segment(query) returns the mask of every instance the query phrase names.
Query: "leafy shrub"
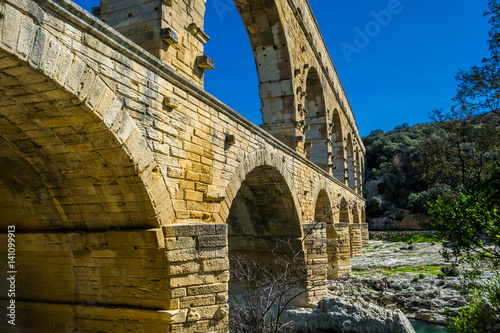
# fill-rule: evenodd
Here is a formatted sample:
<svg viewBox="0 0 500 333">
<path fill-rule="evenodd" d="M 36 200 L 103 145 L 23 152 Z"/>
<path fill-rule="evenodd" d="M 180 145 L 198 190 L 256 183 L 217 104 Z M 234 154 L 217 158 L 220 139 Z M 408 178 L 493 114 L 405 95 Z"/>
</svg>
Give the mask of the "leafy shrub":
<svg viewBox="0 0 500 333">
<path fill-rule="evenodd" d="M 369 202 L 368 202 L 366 210 L 367 210 L 367 214 L 373 217 L 378 217 L 382 216 L 383 212 L 383 202 L 381 198 L 377 196 L 373 196 Z"/>
<path fill-rule="evenodd" d="M 452 265 L 453 266 L 445 266 L 441 268 L 442 273 L 446 276 L 453 277 L 457 277 L 460 275 L 460 271 L 456 266 Z"/>
</svg>

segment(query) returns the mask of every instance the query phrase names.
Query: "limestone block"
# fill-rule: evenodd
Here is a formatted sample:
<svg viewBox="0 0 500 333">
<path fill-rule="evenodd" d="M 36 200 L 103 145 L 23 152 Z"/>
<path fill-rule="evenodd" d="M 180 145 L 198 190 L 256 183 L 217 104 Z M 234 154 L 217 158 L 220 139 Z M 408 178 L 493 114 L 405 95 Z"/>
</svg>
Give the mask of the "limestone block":
<svg viewBox="0 0 500 333">
<path fill-rule="evenodd" d="M 225 258 L 222 258 L 218 259 L 211 259 L 202 261 L 202 265 L 201 267 L 203 272 L 220 271 L 229 270 L 229 260 Z"/>
<path fill-rule="evenodd" d="M 168 107 L 172 109 L 174 109 L 178 108 L 179 104 L 180 104 L 178 99 L 173 97 L 165 97 L 163 101 L 163 104 Z"/>
<path fill-rule="evenodd" d="M 221 202 L 225 199 L 226 195 L 222 193 L 214 192 L 208 192 L 204 193 L 204 199 L 205 201 L 214 202 Z"/>
<path fill-rule="evenodd" d="M 203 56 L 199 56 L 196 58 L 196 62 L 197 66 L 204 70 L 212 70 L 215 68 L 215 64 L 213 60 L 209 57 L 205 55 Z"/>
<path fill-rule="evenodd" d="M 208 285 L 204 285 L 190 286 L 186 288 L 187 290 L 187 295 L 189 296 L 202 295 L 213 294 L 224 293 L 228 291 L 228 287 L 227 284 L 223 283 L 215 283 Z"/>
<path fill-rule="evenodd" d="M 33 68 L 38 69 L 41 63 L 43 56 L 48 36 L 46 32 L 41 28 L 37 28 L 36 31 L 35 38 L 29 58 L 29 63 Z"/>
<path fill-rule="evenodd" d="M 174 275 L 179 275 L 183 274 L 196 273 L 200 271 L 200 263 L 195 261 L 187 261 L 189 262 L 184 262 L 170 263 L 169 266 L 168 271 L 169 269 L 169 274 Z"/>
<path fill-rule="evenodd" d="M 202 235 L 197 237 L 197 242 L 198 248 L 208 248 L 226 246 L 227 244 L 227 236 L 225 235 Z"/>
<path fill-rule="evenodd" d="M 194 296 L 190 296 L 181 298 L 180 301 L 180 307 L 183 308 L 188 308 L 197 307 L 216 304 L 215 303 L 215 296 L 213 295 L 207 294 L 209 295 Z"/>
</svg>

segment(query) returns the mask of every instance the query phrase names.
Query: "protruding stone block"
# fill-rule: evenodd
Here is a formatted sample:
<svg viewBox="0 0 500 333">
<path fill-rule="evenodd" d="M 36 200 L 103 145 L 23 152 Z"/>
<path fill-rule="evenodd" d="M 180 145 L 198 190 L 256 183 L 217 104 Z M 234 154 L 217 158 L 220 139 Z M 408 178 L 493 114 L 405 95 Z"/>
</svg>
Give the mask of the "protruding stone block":
<svg viewBox="0 0 500 333">
<path fill-rule="evenodd" d="M 92 7 L 91 10 L 92 14 L 97 17 L 99 17 L 101 14 L 101 7 L 97 6 L 98 7 Z"/>
<path fill-rule="evenodd" d="M 174 98 L 175 97 L 170 97 L 166 96 L 163 101 L 164 105 L 172 109 L 176 109 L 179 105 L 179 103 L 178 99 Z"/>
<path fill-rule="evenodd" d="M 211 70 L 215 68 L 215 65 L 214 60 L 209 57 L 205 55 L 204 56 L 200 56 L 196 58 L 196 62 L 197 66 L 204 70 Z"/>
<path fill-rule="evenodd" d="M 226 196 L 225 195 L 225 194 L 213 192 L 206 192 L 205 194 L 204 192 L 204 197 L 205 201 L 214 202 L 220 202 L 224 200 Z"/>
<path fill-rule="evenodd" d="M 229 145 L 234 145 L 235 143 L 235 136 L 232 134 L 227 134 L 226 137 L 226 143 Z"/>
<path fill-rule="evenodd" d="M 160 31 L 160 36 L 164 41 L 170 45 L 173 45 L 178 44 L 178 37 L 176 32 L 171 28 L 165 28 Z"/>
</svg>

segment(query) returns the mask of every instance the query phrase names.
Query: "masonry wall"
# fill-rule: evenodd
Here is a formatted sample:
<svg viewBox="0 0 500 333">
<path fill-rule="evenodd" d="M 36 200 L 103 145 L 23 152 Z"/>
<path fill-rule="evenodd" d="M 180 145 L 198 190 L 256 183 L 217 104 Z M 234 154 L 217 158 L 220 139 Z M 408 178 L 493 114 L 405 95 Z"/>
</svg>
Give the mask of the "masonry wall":
<svg viewBox="0 0 500 333">
<path fill-rule="evenodd" d="M 249 172 L 261 166 L 271 169 L 289 190 L 291 203 L 297 213 L 298 234 L 303 236 L 306 224 L 314 220 L 318 192 L 324 190 L 334 207 L 343 200 L 364 208 L 364 201 L 355 191 L 241 116 L 151 55 L 116 33 L 106 25 L 67 2 L 47 0 L 9 0 L 0 6 L 6 17 L 0 21 L 0 66 L 1 84 L 0 105 L 2 142 L 1 146 L 2 166 L 9 161 L 9 171 L 2 176 L 11 182 L 17 169 L 21 175 L 17 192 L 3 180 L 0 189 L 9 199 L 2 199 L 2 213 L 9 204 L 17 208 L 16 212 L 0 220 L 2 231 L 0 255 L 5 258 L 7 225 L 17 225 L 19 262 L 19 326 L 39 332 L 58 329 L 71 322 L 91 332 L 105 327 L 108 332 L 130 330 L 159 331 L 217 331 L 228 317 L 223 300 L 227 297 L 228 261 L 227 219 L 234 200 Z M 310 260 L 309 283 L 325 278 L 325 253 L 310 253 L 306 260 Z M 308 295 L 308 302 L 317 301 L 325 292 L 324 287 L 315 289 Z M 346 245 L 347 257 L 338 275 L 349 274 L 350 246 Z M 334 227 L 347 245 L 348 225 L 340 224 Z M 329 236 L 322 228 L 312 239 L 313 243 Z M 264 182 L 256 182 L 255 188 L 266 186 Z M 33 327 L 31 317 L 39 319 Z"/>
</svg>

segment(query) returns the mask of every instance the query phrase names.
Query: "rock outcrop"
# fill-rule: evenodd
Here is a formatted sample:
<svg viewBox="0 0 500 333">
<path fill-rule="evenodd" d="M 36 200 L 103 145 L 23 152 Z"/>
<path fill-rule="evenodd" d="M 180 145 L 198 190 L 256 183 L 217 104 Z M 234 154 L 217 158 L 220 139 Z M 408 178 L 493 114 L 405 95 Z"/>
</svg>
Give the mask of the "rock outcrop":
<svg viewBox="0 0 500 333">
<path fill-rule="evenodd" d="M 299 308 L 287 310 L 283 317 L 284 322 L 289 322 L 294 332 L 314 332 L 363 333 L 383 333 L 387 332 L 402 333 L 413 333 L 415 332 L 411 324 L 404 314 L 399 310 L 388 310 L 381 307 L 365 301 L 361 298 L 357 300 L 349 300 L 337 297 L 328 297 L 319 303 L 318 309 L 311 309 Z"/>
</svg>

